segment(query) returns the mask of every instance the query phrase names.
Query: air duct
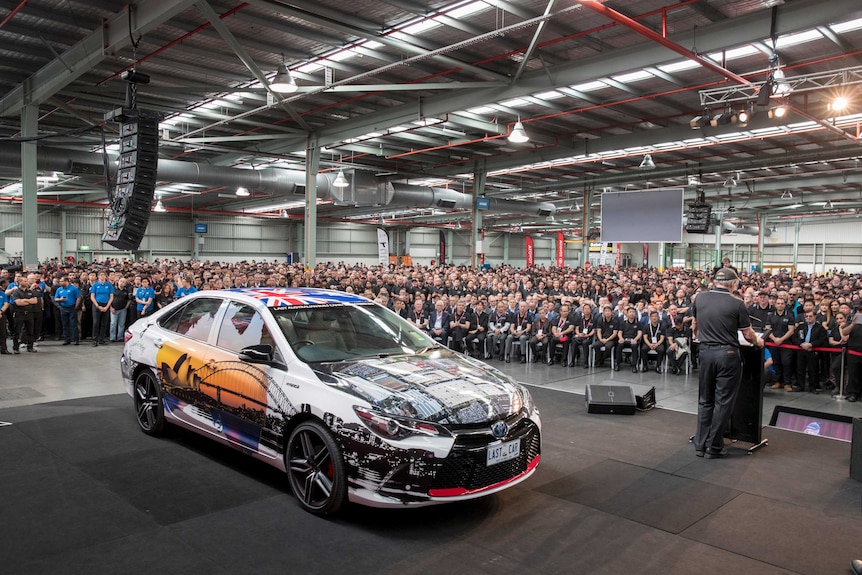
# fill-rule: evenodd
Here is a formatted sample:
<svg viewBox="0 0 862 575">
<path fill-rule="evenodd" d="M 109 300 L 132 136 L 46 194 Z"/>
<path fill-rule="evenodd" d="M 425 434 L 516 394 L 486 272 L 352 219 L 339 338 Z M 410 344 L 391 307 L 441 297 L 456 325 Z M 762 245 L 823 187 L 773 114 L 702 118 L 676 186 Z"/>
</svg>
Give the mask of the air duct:
<svg viewBox="0 0 862 575">
<path fill-rule="evenodd" d="M 341 203 L 364 204 L 369 196 L 373 195 L 378 205 L 420 208 L 433 207 L 444 209 L 472 209 L 473 199 L 471 195 L 444 188 L 436 188 L 378 181 L 374 174 L 358 171 L 353 175 L 351 192 L 357 201 L 341 201 L 345 194 L 344 190 L 332 186 L 337 174 L 323 173 L 317 175 L 317 194 L 320 199 L 334 198 Z M 293 194 L 298 186 L 305 186 L 305 172 L 276 168 L 252 170 L 165 159 L 158 159 L 158 181 L 227 187 L 233 189 L 240 187 L 280 195 Z M 55 148 L 38 147 L 37 170 L 82 175 L 100 175 L 104 172 L 100 154 Z M 555 214 L 555 204 L 508 200 L 491 198 L 488 212 L 513 213 L 546 217 Z M 19 168 L 21 163 L 21 145 L 4 141 L 0 146 L 0 167 Z M 116 169 L 116 156 L 112 153 L 109 168 L 114 173 Z"/>
<path fill-rule="evenodd" d="M 738 226 L 729 222 L 723 221 L 722 224 L 722 231 L 726 234 L 740 234 L 757 236 L 760 232 L 759 228 L 754 226 Z M 772 233 L 770 229 L 766 228 L 764 231 L 764 237 L 769 237 Z"/>
</svg>

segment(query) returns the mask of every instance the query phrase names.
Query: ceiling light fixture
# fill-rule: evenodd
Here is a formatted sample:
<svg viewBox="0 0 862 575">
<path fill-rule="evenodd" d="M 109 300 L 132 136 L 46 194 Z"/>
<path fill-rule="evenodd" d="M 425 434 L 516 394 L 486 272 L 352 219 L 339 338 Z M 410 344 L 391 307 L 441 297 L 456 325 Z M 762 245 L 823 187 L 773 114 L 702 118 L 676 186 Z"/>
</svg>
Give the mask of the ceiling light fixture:
<svg viewBox="0 0 862 575">
<path fill-rule="evenodd" d="M 732 188 L 737 186 L 738 184 L 738 180 L 732 176 L 726 179 L 723 185 L 727 188 Z"/>
<path fill-rule="evenodd" d="M 836 112 L 842 112 L 846 111 L 849 106 L 849 100 L 843 96 L 839 96 L 834 99 L 829 105 L 829 110 Z"/>
<path fill-rule="evenodd" d="M 770 109 L 768 112 L 768 117 L 771 119 L 780 119 L 785 117 L 787 113 L 787 107 L 784 105 L 780 105 Z"/>
<path fill-rule="evenodd" d="M 512 129 L 508 137 L 508 141 L 512 143 L 525 143 L 529 141 L 529 138 L 520 119 L 520 117 Z"/>
<path fill-rule="evenodd" d="M 298 86 L 295 80 L 286 66 L 284 62 L 284 56 L 282 53 L 282 63 L 278 66 L 276 74 L 270 84 L 270 88 L 274 91 L 281 93 L 293 93 L 298 90 Z"/>
<path fill-rule="evenodd" d="M 161 199 L 158 199 L 153 209 L 154 212 L 166 212 L 166 208 L 163 204 Z"/>
<path fill-rule="evenodd" d="M 709 125 L 710 125 L 710 117 L 707 111 L 702 114 L 703 115 L 695 116 L 690 122 L 690 127 L 695 130 L 700 129 Z"/>
<path fill-rule="evenodd" d="M 248 189 L 244 187 L 238 187 L 236 190 L 235 195 L 238 197 L 246 197 L 250 196 L 250 193 Z"/>
<path fill-rule="evenodd" d="M 793 197 L 792 193 L 788 190 L 786 190 L 782 193 L 781 198 L 782 199 L 792 199 Z"/>
<path fill-rule="evenodd" d="M 342 170 L 340 169 L 335 179 L 332 184 L 334 187 L 341 188 L 348 187 L 349 183 Z"/>
<path fill-rule="evenodd" d="M 645 170 L 651 170 L 656 168 L 655 164 L 650 154 L 645 154 L 642 161 L 638 169 Z"/>
<path fill-rule="evenodd" d="M 289 216 L 288 212 L 286 209 L 282 209 L 280 212 L 280 218 L 285 219 L 287 219 Z"/>
<path fill-rule="evenodd" d="M 751 118 L 751 112 L 745 109 L 739 111 L 736 115 L 736 120 L 742 127 L 747 126 Z"/>
<path fill-rule="evenodd" d="M 828 200 L 825 204 L 825 209 L 829 210 L 834 209 L 834 205 L 832 201 L 830 200 Z"/>
</svg>

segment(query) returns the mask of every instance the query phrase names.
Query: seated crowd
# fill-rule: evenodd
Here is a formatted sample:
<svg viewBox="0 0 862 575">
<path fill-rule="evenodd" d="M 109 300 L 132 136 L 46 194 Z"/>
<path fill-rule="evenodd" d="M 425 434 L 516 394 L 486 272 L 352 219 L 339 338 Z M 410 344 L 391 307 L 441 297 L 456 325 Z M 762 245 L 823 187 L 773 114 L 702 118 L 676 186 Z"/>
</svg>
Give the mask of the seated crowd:
<svg viewBox="0 0 862 575">
<path fill-rule="evenodd" d="M 438 342 L 460 352 L 487 359 L 598 367 L 609 361 L 617 371 L 627 357 L 632 371 L 653 369 L 677 374 L 697 366 L 697 343 L 691 334 L 692 304 L 699 292 L 710 288 L 711 270 L 597 267 L 593 269 L 544 267 L 516 268 L 506 265 L 482 269 L 453 265 L 423 266 L 322 263 L 307 271 L 302 264 L 251 261 L 230 264 L 200 261 L 158 260 L 152 263 L 120 260 L 76 264 L 54 260 L 41 266 L 38 273 L 0 272 L 0 353 L 8 353 L 6 325 L 12 326 L 13 351 L 23 344 L 33 352 L 36 339 L 52 336 L 72 345 L 89 336 L 93 345 L 123 340 L 124 327 L 185 295 L 200 290 L 252 287 L 319 287 L 353 292 L 377 301 L 428 332 Z M 771 387 L 788 391 L 817 391 L 835 384 L 840 363 L 830 349 L 862 347 L 852 333 L 852 317 L 862 300 L 862 275 L 835 270 L 825 275 L 742 272 L 739 294 L 749 309 L 753 327 L 771 343 Z M 850 364 L 848 399 L 857 400 L 862 388 L 862 359 L 856 367 L 853 359 Z"/>
</svg>

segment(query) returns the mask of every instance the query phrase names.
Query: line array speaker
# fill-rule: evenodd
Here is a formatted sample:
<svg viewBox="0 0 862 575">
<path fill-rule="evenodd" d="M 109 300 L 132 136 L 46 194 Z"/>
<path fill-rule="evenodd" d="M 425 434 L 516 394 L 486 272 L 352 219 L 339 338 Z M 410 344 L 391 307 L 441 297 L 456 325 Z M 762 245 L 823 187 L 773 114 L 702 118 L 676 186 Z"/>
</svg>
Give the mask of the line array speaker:
<svg viewBox="0 0 862 575">
<path fill-rule="evenodd" d="M 140 245 L 148 225 L 155 188 L 157 172 L 159 139 L 158 134 L 159 113 L 142 110 L 130 110 L 123 117 L 124 121 L 120 126 L 120 156 L 114 193 L 102 241 L 118 249 L 125 250 L 136 250 Z"/>
</svg>

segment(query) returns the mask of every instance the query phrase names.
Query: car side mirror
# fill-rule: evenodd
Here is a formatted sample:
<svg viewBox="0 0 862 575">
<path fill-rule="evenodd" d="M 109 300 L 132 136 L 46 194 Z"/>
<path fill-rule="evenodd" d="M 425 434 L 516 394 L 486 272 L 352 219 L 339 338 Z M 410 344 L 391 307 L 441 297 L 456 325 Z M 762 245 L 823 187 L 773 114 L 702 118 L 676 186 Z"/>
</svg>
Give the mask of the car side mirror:
<svg viewBox="0 0 862 575">
<path fill-rule="evenodd" d="M 260 344 L 243 348 L 239 354 L 239 359 L 251 363 L 259 363 L 268 364 L 273 361 L 273 346 L 268 344 Z"/>
</svg>

